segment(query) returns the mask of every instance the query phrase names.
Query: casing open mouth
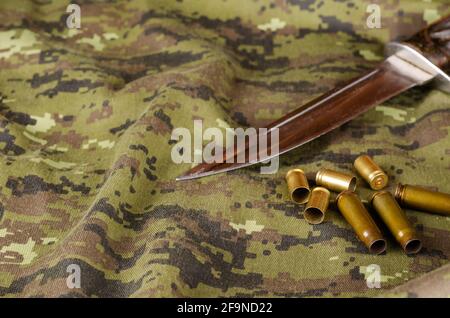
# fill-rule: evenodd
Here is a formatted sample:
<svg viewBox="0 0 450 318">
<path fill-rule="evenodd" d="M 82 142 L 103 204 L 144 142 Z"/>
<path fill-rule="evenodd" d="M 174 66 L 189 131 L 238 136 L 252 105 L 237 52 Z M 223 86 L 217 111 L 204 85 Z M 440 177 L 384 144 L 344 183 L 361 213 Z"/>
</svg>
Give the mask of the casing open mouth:
<svg viewBox="0 0 450 318">
<path fill-rule="evenodd" d="M 325 216 L 324 212 L 317 208 L 311 207 L 309 208 L 307 208 L 304 212 L 304 217 L 307 221 L 308 222 L 312 224 L 318 224 L 323 222 Z"/>
<path fill-rule="evenodd" d="M 369 251 L 374 254 L 379 254 L 383 253 L 386 249 L 386 241 L 383 239 L 378 239 L 371 243 L 370 248 L 369 246 Z"/>
<path fill-rule="evenodd" d="M 291 194 L 291 196 L 294 201 L 298 203 L 303 203 L 307 202 L 310 194 L 310 190 L 307 188 L 296 188 Z"/>
<path fill-rule="evenodd" d="M 414 254 L 418 253 L 421 249 L 422 248 L 422 244 L 420 240 L 418 239 L 413 239 L 411 240 L 410 240 L 405 244 L 404 249 L 407 255 L 408 254 Z"/>
</svg>

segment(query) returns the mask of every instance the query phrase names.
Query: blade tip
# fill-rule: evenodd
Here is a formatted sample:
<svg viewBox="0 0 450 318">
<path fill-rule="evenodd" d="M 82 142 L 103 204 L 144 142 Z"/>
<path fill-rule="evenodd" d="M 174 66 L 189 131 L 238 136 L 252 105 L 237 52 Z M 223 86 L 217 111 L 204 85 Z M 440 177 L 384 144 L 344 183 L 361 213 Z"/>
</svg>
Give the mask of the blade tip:
<svg viewBox="0 0 450 318">
<path fill-rule="evenodd" d="M 175 180 L 176 181 L 184 181 L 193 179 L 198 178 L 198 176 L 194 174 L 183 174 L 181 175 L 176 177 Z"/>
</svg>

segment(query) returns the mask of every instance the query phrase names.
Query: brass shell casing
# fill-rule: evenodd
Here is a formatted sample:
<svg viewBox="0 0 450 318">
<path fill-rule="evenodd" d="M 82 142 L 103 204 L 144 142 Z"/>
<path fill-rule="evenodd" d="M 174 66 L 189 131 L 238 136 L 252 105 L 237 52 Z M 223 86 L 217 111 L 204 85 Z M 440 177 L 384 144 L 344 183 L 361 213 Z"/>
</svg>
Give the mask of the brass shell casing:
<svg viewBox="0 0 450 318">
<path fill-rule="evenodd" d="M 375 192 L 371 199 L 372 205 L 395 238 L 407 254 L 413 254 L 419 252 L 422 246 L 421 240 L 418 237 L 414 228 L 409 221 L 406 215 L 390 192 L 386 191 Z"/>
<path fill-rule="evenodd" d="M 323 168 L 317 172 L 316 177 L 316 184 L 324 187 L 332 191 L 336 192 L 340 192 L 348 190 L 352 191 L 356 191 L 356 184 L 357 180 L 354 176 L 332 170 Z"/>
<path fill-rule="evenodd" d="M 289 192 L 292 200 L 298 203 L 305 203 L 308 201 L 310 194 L 310 190 L 309 186 L 308 181 L 302 169 L 292 169 L 288 171 L 285 178 L 287 183 Z"/>
<path fill-rule="evenodd" d="M 404 185 L 399 183 L 396 188 L 395 197 L 399 203 L 403 206 L 422 211 L 439 214 L 447 216 L 450 216 L 450 194 L 443 193 L 426 189 L 421 187 L 409 185 Z"/>
<path fill-rule="evenodd" d="M 330 200 L 330 191 L 323 187 L 317 187 L 312 190 L 308 203 L 304 211 L 304 217 L 307 222 L 311 224 L 317 224 L 322 223 L 325 217 L 326 212 L 328 208 Z"/>
<path fill-rule="evenodd" d="M 337 205 L 339 210 L 346 220 L 352 227 L 360 240 L 364 243 L 371 253 L 379 254 L 385 251 L 386 247 L 386 242 L 382 235 L 380 230 L 359 198 L 354 192 L 348 191 L 344 191 L 337 196 Z"/>
<path fill-rule="evenodd" d="M 361 155 L 355 160 L 354 165 L 355 168 L 361 176 L 370 186 L 374 190 L 380 190 L 387 186 L 389 179 L 386 173 L 376 164 L 372 158 L 366 155 Z"/>
</svg>

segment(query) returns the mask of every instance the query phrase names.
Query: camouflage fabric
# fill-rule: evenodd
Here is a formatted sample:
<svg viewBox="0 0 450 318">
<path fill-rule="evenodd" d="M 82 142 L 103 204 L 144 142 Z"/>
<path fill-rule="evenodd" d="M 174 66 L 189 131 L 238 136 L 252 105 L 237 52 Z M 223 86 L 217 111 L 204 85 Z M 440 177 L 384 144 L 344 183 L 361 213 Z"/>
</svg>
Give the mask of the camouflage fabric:
<svg viewBox="0 0 450 318">
<path fill-rule="evenodd" d="M 390 291 L 384 296 L 389 297 L 405 297 L 414 298 L 418 297 L 425 298 L 434 298 L 441 297 L 450 298 L 450 263 L 433 271 L 432 272 L 419 277 L 409 282 L 399 286 Z"/>
<path fill-rule="evenodd" d="M 66 28 L 68 1 L 0 1 L 0 296 L 128 297 L 303 296 L 331 297 L 377 296 L 447 264 L 450 256 L 450 218 L 411 211 L 407 213 L 423 239 L 424 249 L 416 256 L 406 256 L 390 235 L 387 254 L 371 256 L 333 206 L 323 224 L 308 225 L 301 214 L 302 206 L 290 202 L 283 175 L 294 166 L 312 173 L 322 166 L 350 172 L 354 158 L 368 152 L 390 175 L 391 181 L 424 185 L 450 193 L 450 97 L 428 85 L 411 90 L 375 108 L 333 132 L 280 157 L 280 170 L 274 175 L 260 175 L 258 166 L 193 181 L 176 182 L 174 178 L 192 167 L 188 164 L 173 164 L 171 133 L 174 127 L 193 128 L 193 119 L 202 119 L 205 127 L 261 127 L 342 82 L 372 68 L 382 58 L 384 42 L 408 35 L 450 11 L 448 0 L 420 1 L 309 0 L 139 1 L 75 1 L 81 6 L 81 29 Z M 368 29 L 366 7 L 373 2 L 381 7 L 381 29 Z M 366 281 L 372 263 L 381 269 L 381 288 L 368 288 Z M 67 285 L 68 271 L 73 264 L 80 268 L 81 288 Z M 400 293 L 423 295 L 408 283 Z"/>
</svg>

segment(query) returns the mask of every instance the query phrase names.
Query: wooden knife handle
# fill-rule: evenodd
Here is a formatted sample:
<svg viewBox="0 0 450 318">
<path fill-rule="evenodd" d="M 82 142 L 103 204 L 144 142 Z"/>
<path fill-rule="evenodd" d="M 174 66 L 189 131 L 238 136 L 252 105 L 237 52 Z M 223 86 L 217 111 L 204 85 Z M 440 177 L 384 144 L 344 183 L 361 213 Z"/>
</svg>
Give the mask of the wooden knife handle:
<svg viewBox="0 0 450 318">
<path fill-rule="evenodd" d="M 406 43 L 418 50 L 426 57 L 437 66 L 443 68 L 450 63 L 450 15 L 445 17 L 430 25 L 406 41 Z"/>
</svg>

